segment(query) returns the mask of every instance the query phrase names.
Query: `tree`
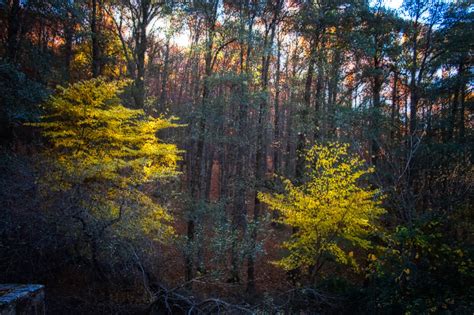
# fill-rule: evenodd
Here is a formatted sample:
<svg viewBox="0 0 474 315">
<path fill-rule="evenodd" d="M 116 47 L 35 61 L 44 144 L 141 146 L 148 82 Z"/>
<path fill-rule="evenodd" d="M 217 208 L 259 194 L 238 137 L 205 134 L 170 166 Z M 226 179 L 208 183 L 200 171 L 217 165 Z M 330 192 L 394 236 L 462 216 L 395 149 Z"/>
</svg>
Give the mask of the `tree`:
<svg viewBox="0 0 474 315">
<path fill-rule="evenodd" d="M 260 78 L 261 98 L 258 103 L 256 119 L 256 133 L 255 172 L 255 191 L 253 223 L 256 227 L 259 223 L 261 214 L 263 211 L 258 195 L 257 190 L 261 188 L 265 180 L 268 166 L 267 163 L 266 124 L 268 113 L 268 107 L 270 60 L 273 55 L 271 51 L 274 41 L 276 28 L 281 16 L 284 2 L 279 0 L 274 3 L 268 2 L 261 18 L 265 28 L 264 28 Z M 251 294 L 255 293 L 255 260 L 256 252 L 257 230 L 255 228 L 251 231 L 252 243 L 252 248 L 248 258 L 247 279 L 247 292 Z"/>
<path fill-rule="evenodd" d="M 206 165 L 206 143 L 205 134 L 207 129 L 205 115 L 209 100 L 210 88 L 209 81 L 213 71 L 213 52 L 216 33 L 216 25 L 220 0 L 212 0 L 210 1 L 194 1 L 191 10 L 196 12 L 197 16 L 202 15 L 204 20 L 204 24 L 206 27 L 205 58 L 205 68 L 203 80 L 202 95 L 201 104 L 199 108 L 200 117 L 195 121 L 195 126 L 197 134 L 196 145 L 196 150 L 193 158 L 194 164 L 190 166 L 191 181 L 190 186 L 191 195 L 198 209 L 207 198 L 206 193 L 209 184 Z M 195 213 L 197 209 L 193 209 L 187 222 L 187 243 L 189 250 L 194 242 L 196 233 L 196 217 Z M 188 253 L 185 258 L 185 279 L 188 283 L 194 276 L 194 263 L 192 254 Z M 198 260 L 201 260 L 198 256 Z"/>
<path fill-rule="evenodd" d="M 100 44 L 100 31 L 98 25 L 99 19 L 101 18 L 98 14 L 98 8 L 100 12 L 100 3 L 96 0 L 92 0 L 90 4 L 91 8 L 90 21 L 90 27 L 92 47 L 91 51 L 92 59 L 92 77 L 98 77 L 101 73 L 101 60 L 99 42 Z"/>
<path fill-rule="evenodd" d="M 113 5 L 106 9 L 114 23 L 123 48 L 123 53 L 126 59 L 129 73 L 133 80 L 132 94 L 134 99 L 135 107 L 140 109 L 144 108 L 146 91 L 144 82 L 145 78 L 145 74 L 146 52 L 149 45 L 148 43 L 153 22 L 167 6 L 167 1 L 145 0 L 118 0 L 113 2 Z M 131 34 L 131 38 L 127 38 L 126 33 Z"/>
<path fill-rule="evenodd" d="M 51 147 L 46 150 L 43 169 L 50 169 L 49 174 L 41 179 L 42 190 L 53 198 L 58 195 L 65 214 L 80 223 L 91 250 L 91 258 L 99 274 L 103 276 L 98 259 L 100 241 L 108 229 L 115 228 L 118 235 L 127 235 L 133 238 L 138 233 L 152 234 L 154 238 L 160 239 L 171 230 L 166 223 L 171 219 L 170 215 L 144 192 L 142 185 L 154 180 L 175 175 L 179 152 L 175 145 L 161 142 L 155 135 L 158 130 L 177 126 L 171 119 L 155 118 L 145 115 L 143 110 L 128 109 L 121 105 L 118 95 L 126 85 L 126 81 L 107 82 L 100 78 L 80 82 L 62 89 L 45 104 L 48 115 L 44 116 L 42 122 L 32 124 L 41 128 L 43 135 L 51 142 Z"/>
<path fill-rule="evenodd" d="M 15 62 L 17 58 L 18 54 L 20 50 L 20 45 L 22 32 L 21 28 L 23 20 L 21 1 L 19 0 L 8 0 L 6 3 L 6 9 L 8 16 L 7 30 L 6 51 L 6 56 L 11 62 Z"/>
<path fill-rule="evenodd" d="M 35 120 L 39 117 L 41 110 L 37 105 L 45 100 L 48 95 L 48 90 L 41 84 L 28 78 L 28 76 L 14 65 L 9 63 L 0 62 L 0 92 L 2 96 L 0 99 L 0 145 L 6 144 L 13 140 L 15 133 L 22 122 Z"/>
<path fill-rule="evenodd" d="M 433 0 L 406 0 L 403 5 L 405 12 L 411 19 L 407 22 L 405 36 L 410 39 L 406 41 L 405 48 L 407 51 L 407 60 L 410 79 L 410 115 L 409 130 L 412 135 L 419 129 L 417 117 L 420 99 L 423 94 L 422 87 L 430 65 L 442 54 L 434 49 L 436 48 L 434 34 L 436 29 L 442 21 L 443 12 L 445 9 L 445 5 L 443 1 Z"/>
<path fill-rule="evenodd" d="M 382 127 L 384 117 L 383 112 L 385 105 L 382 96 L 383 87 L 386 82 L 391 66 L 387 62 L 393 62 L 395 55 L 399 53 L 396 38 L 398 30 L 397 20 L 393 13 L 385 8 L 380 3 L 374 8 L 369 8 L 363 12 L 365 23 L 361 30 L 366 32 L 360 39 L 356 36 L 356 45 L 360 46 L 369 63 L 364 69 L 364 77 L 367 77 L 370 85 L 372 97 L 371 137 L 371 156 L 372 164 L 376 165 L 381 151 Z"/>
<path fill-rule="evenodd" d="M 286 269 L 307 268 L 313 279 L 324 264 L 330 259 L 346 264 L 356 264 L 353 256 L 353 252 L 348 250 L 348 244 L 368 250 L 372 246 L 366 236 L 377 228 L 374 220 L 384 212 L 380 205 L 380 191 L 359 185 L 359 181 L 361 177 L 374 171 L 374 168 L 365 168 L 363 160 L 349 152 L 348 144 L 331 143 L 327 146 L 317 145 L 313 146 L 306 154 L 306 163 L 308 182 L 296 187 L 290 180 L 284 180 L 285 190 L 284 194 L 264 193 L 259 193 L 259 198 L 272 209 L 281 212 L 280 222 L 294 228 L 295 233 L 282 245 L 289 250 L 289 255 L 280 260 L 277 264 Z"/>
</svg>

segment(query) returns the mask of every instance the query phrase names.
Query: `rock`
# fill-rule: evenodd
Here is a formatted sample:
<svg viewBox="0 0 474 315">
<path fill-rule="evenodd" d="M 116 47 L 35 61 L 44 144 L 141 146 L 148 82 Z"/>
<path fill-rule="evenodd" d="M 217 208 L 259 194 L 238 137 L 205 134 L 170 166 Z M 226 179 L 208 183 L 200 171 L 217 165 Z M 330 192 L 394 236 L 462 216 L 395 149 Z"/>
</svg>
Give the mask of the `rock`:
<svg viewBox="0 0 474 315">
<path fill-rule="evenodd" d="M 44 293 L 44 286 L 35 284 L 0 284 L 0 315 L 41 315 L 45 314 Z"/>
</svg>

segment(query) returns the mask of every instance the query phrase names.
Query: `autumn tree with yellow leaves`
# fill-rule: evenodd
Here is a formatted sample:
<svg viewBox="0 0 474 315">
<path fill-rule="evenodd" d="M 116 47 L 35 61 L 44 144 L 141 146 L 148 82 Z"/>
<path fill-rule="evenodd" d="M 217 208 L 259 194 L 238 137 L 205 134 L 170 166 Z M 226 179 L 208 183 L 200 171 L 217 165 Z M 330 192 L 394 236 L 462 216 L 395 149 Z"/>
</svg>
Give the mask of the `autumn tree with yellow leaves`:
<svg viewBox="0 0 474 315">
<path fill-rule="evenodd" d="M 176 166 L 180 158 L 176 145 L 164 143 L 157 138 L 157 132 L 162 129 L 179 126 L 173 120 L 162 117 L 155 118 L 147 115 L 143 110 L 130 109 L 123 106 L 118 95 L 128 83 L 127 81 L 106 81 L 102 79 L 92 79 L 61 88 L 45 105 L 46 114 L 39 123 L 32 124 L 41 128 L 43 134 L 49 142 L 49 147 L 44 153 L 41 166 L 49 171 L 47 175 L 41 177 L 42 193 L 51 196 L 60 196 L 61 206 L 65 214 L 77 220 L 82 226 L 82 230 L 91 247 L 92 258 L 97 265 L 98 245 L 105 231 L 112 227 L 117 235 L 133 239 L 142 234 L 147 234 L 156 239 L 162 239 L 171 232 L 168 222 L 172 219 L 164 208 L 155 202 L 147 192 L 146 185 L 156 180 L 177 175 Z"/>
<path fill-rule="evenodd" d="M 276 263 L 286 270 L 304 269 L 311 273 L 313 280 L 325 263 L 331 260 L 357 267 L 353 250 L 356 248 L 369 249 L 371 244 L 367 237 L 370 232 L 377 229 L 376 220 L 384 211 L 380 204 L 381 198 L 381 191 L 362 186 L 360 179 L 375 170 L 364 166 L 364 161 L 357 156 L 350 153 L 348 144 L 331 143 L 327 145 L 315 145 L 305 155 L 307 181 L 301 185 L 295 185 L 289 179 L 284 180 L 285 192 L 281 194 L 267 193 L 259 193 L 259 198 L 268 205 L 271 210 L 277 211 L 281 214 L 278 221 L 293 228 L 294 232 L 288 241 L 283 243 L 283 247 L 289 250 L 289 254 Z"/>
</svg>

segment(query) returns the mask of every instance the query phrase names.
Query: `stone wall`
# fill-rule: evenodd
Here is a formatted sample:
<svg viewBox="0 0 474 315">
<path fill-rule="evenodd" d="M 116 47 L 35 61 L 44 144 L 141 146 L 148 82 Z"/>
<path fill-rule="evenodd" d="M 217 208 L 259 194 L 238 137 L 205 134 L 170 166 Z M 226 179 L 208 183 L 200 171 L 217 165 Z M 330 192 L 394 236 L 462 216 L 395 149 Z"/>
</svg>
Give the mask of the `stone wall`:
<svg viewBox="0 0 474 315">
<path fill-rule="evenodd" d="M 45 315 L 44 292 L 44 285 L 36 285 L 30 284 L 26 285 L 16 284 L 0 284 L 0 315 Z"/>
</svg>

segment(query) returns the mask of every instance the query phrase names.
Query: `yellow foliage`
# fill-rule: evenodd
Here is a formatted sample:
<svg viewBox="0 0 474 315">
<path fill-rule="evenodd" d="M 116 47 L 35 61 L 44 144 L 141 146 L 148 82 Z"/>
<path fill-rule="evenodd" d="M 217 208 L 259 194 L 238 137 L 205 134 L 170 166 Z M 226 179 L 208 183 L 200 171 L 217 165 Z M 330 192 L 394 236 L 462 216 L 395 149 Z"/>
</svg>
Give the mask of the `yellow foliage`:
<svg viewBox="0 0 474 315">
<path fill-rule="evenodd" d="M 118 95 L 129 82 L 123 81 L 108 82 L 102 79 L 87 80 L 63 88 L 44 105 L 49 114 L 43 117 L 42 121 L 33 125 L 40 127 L 44 136 L 50 141 L 52 147 L 44 153 L 56 168 L 43 180 L 48 189 L 63 191 L 74 189 L 81 191 L 82 208 L 89 209 L 90 214 L 99 219 L 108 220 L 119 217 L 130 224 L 133 220 L 146 232 L 154 232 L 158 229 L 169 230 L 161 223 L 171 219 L 163 208 L 153 202 L 138 186 L 156 179 L 175 175 L 180 152 L 175 145 L 161 142 L 156 136 L 156 132 L 162 129 L 177 126 L 172 119 L 156 118 L 146 115 L 143 110 L 130 109 L 123 106 Z"/>
<path fill-rule="evenodd" d="M 271 210 L 279 211 L 281 215 L 279 221 L 284 224 L 293 227 L 295 232 L 283 246 L 289 250 L 289 255 L 278 261 L 279 265 L 285 269 L 289 270 L 302 267 L 319 267 L 325 259 L 330 257 L 340 263 L 357 266 L 353 256 L 353 251 L 346 248 L 351 246 L 366 249 L 372 247 L 366 236 L 376 228 L 374 222 L 384 211 L 380 205 L 380 191 L 362 187 L 359 183 L 359 179 L 366 174 L 373 172 L 373 168 L 364 167 L 364 161 L 358 157 L 349 153 L 347 144 L 331 143 L 327 146 L 315 145 L 306 155 L 308 181 L 304 184 L 296 186 L 289 180 L 285 180 L 285 194 L 259 193 L 260 200 L 268 205 Z"/>
</svg>

